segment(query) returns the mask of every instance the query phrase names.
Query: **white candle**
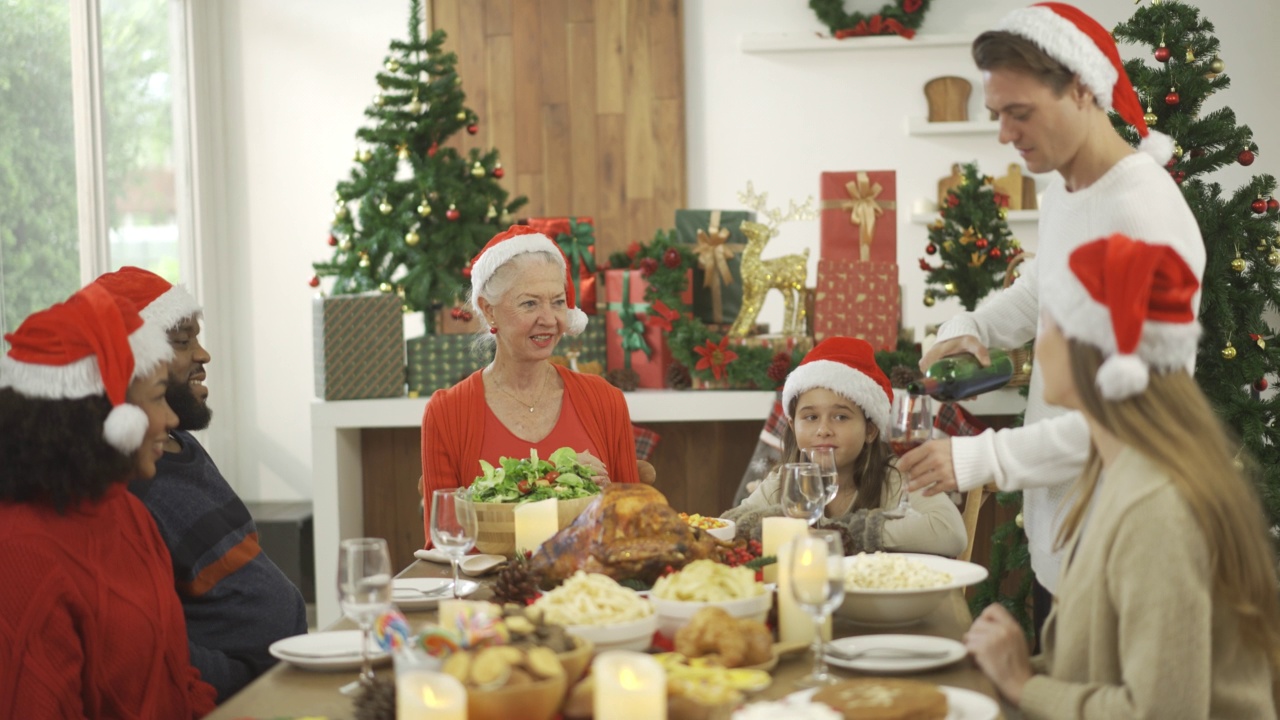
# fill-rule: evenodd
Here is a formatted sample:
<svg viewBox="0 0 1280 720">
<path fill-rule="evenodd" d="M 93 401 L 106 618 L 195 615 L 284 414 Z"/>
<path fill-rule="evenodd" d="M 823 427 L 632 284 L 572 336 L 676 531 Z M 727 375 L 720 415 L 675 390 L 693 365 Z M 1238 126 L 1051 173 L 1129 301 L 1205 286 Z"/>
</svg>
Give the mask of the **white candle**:
<svg viewBox="0 0 1280 720">
<path fill-rule="evenodd" d="M 762 557 L 777 556 L 780 549 L 795 537 L 807 533 L 808 525 L 804 519 L 784 517 L 767 517 L 762 520 Z M 763 567 L 763 578 L 765 582 L 775 582 L 778 577 L 778 569 L 781 563 Z"/>
<path fill-rule="evenodd" d="M 778 550 L 778 583 L 777 587 L 778 625 L 779 638 L 781 642 L 812 643 L 814 635 L 814 623 L 812 618 L 799 604 L 792 590 L 792 583 L 798 579 L 801 583 L 811 583 L 814 579 L 808 571 L 799 578 L 793 578 L 791 558 L 793 546 L 789 541 Z M 829 616 L 823 625 L 823 638 L 830 640 L 832 627 Z"/>
<path fill-rule="evenodd" d="M 515 548 L 517 552 L 533 551 L 558 532 L 559 528 L 557 499 L 553 498 L 547 500 L 518 505 L 514 510 L 515 538 Z"/>
<path fill-rule="evenodd" d="M 656 660 L 644 653 L 621 651 L 608 651 L 597 656 L 592 663 L 592 675 L 595 679 L 595 692 L 593 702 L 593 720 L 667 720 L 667 696 L 665 672 Z"/>
<path fill-rule="evenodd" d="M 396 671 L 396 720 L 467 720 L 467 694 L 461 683 L 450 675 L 420 670 L 411 670 L 406 672 Z"/>
</svg>

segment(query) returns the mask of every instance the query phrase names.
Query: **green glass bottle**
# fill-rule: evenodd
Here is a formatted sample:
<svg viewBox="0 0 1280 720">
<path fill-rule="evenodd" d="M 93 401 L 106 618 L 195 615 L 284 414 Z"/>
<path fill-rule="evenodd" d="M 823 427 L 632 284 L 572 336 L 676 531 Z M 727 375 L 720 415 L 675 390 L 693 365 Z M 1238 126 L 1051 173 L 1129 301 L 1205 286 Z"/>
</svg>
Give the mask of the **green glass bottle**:
<svg viewBox="0 0 1280 720">
<path fill-rule="evenodd" d="M 964 354 L 946 357 L 933 364 L 926 372 L 924 377 L 908 385 L 907 390 L 913 394 L 930 396 L 941 401 L 948 402 L 968 398 L 1003 387 L 1013 378 L 1014 366 L 1012 358 L 1003 350 L 992 348 L 989 352 L 991 363 L 984 367 L 973 354 Z"/>
</svg>

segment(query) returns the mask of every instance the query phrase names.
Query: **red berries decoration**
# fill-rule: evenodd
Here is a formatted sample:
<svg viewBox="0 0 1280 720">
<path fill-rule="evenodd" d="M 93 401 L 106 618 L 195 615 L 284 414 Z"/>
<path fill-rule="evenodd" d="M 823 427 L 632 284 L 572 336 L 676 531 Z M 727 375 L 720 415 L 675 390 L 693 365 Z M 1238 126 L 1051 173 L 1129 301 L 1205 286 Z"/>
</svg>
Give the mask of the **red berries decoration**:
<svg viewBox="0 0 1280 720">
<path fill-rule="evenodd" d="M 1249 166 L 1255 161 L 1255 154 L 1249 149 L 1247 148 L 1242 150 L 1238 156 L 1238 162 L 1243 166 Z"/>
<path fill-rule="evenodd" d="M 1185 181 L 1186 177 L 1185 171 L 1178 170 L 1171 174 L 1174 180 L 1180 185 Z"/>
<path fill-rule="evenodd" d="M 676 269 L 681 263 L 681 257 L 679 251 L 674 248 L 669 248 L 664 252 L 662 262 L 668 269 Z"/>
<path fill-rule="evenodd" d="M 643 258 L 639 264 L 642 277 L 648 278 L 654 274 L 658 269 L 658 260 L 651 258 Z"/>
<path fill-rule="evenodd" d="M 957 207 L 960 201 L 959 198 L 956 194 L 948 192 L 946 199 L 948 206 L 953 207 Z"/>
<path fill-rule="evenodd" d="M 462 276 L 467 279 L 470 279 L 472 275 L 472 269 L 469 263 L 463 267 L 461 271 Z"/>
<path fill-rule="evenodd" d="M 478 124 L 469 124 L 466 129 L 468 133 L 473 135 L 477 134 L 478 130 Z"/>
<path fill-rule="evenodd" d="M 1162 45 L 1155 50 L 1154 56 L 1156 60 L 1162 63 L 1168 62 L 1171 57 L 1171 51 L 1163 45 Z"/>
<path fill-rule="evenodd" d="M 314 276 L 308 281 L 308 285 L 313 288 L 317 288 L 320 284 L 320 280 L 318 276 Z"/>
<path fill-rule="evenodd" d="M 978 238 L 975 242 L 976 247 L 981 250 L 985 250 L 989 245 L 989 241 L 985 238 Z"/>
<path fill-rule="evenodd" d="M 451 309 L 450 314 L 453 319 L 462 321 L 463 322 L 470 322 L 473 318 L 473 314 L 470 312 L 460 307 L 455 307 Z"/>
<path fill-rule="evenodd" d="M 1267 211 L 1267 201 L 1261 198 L 1256 198 L 1251 204 L 1251 208 L 1254 213 L 1261 214 Z"/>
<path fill-rule="evenodd" d="M 920 269 L 923 271 L 928 272 L 934 269 L 924 258 L 920 258 L 919 263 Z"/>
<path fill-rule="evenodd" d="M 932 255 L 936 254 L 938 249 L 936 245 L 930 242 L 925 249 L 927 254 Z"/>
<path fill-rule="evenodd" d="M 433 142 L 427 151 L 428 157 L 434 157 L 437 153 L 439 148 L 437 142 Z"/>
</svg>

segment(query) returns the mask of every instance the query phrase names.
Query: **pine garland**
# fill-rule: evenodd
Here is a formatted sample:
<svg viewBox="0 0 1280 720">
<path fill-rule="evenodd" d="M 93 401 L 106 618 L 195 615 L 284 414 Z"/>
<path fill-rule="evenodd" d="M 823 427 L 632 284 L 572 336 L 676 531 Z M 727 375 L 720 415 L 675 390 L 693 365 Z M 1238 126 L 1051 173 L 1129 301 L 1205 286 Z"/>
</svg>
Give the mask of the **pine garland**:
<svg viewBox="0 0 1280 720">
<path fill-rule="evenodd" d="M 828 27 L 836 38 L 841 39 L 849 37 L 896 34 L 910 40 L 922 23 L 932 0 L 900 0 L 884 5 L 877 13 L 870 15 L 859 12 L 846 13 L 843 7 L 843 0 L 810 0 L 809 5 L 822 23 Z"/>
</svg>

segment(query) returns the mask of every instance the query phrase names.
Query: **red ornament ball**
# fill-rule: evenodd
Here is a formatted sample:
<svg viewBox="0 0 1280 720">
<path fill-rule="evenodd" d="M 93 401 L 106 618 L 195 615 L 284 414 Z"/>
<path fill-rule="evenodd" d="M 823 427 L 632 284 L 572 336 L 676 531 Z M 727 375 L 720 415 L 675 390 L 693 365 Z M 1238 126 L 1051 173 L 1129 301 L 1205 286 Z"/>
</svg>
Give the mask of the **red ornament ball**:
<svg viewBox="0 0 1280 720">
<path fill-rule="evenodd" d="M 478 125 L 473 123 L 473 124 L 468 125 L 466 129 L 468 133 L 474 135 L 478 133 Z"/>
<path fill-rule="evenodd" d="M 450 314 L 453 319 L 460 319 L 462 311 L 461 308 L 455 307 L 450 310 Z"/>
<path fill-rule="evenodd" d="M 1256 198 L 1251 204 L 1251 208 L 1254 213 L 1261 214 L 1267 211 L 1267 201 L 1261 198 Z"/>
<path fill-rule="evenodd" d="M 470 263 L 462 268 L 461 273 L 464 278 L 470 279 L 472 275 L 472 269 Z"/>
<path fill-rule="evenodd" d="M 1280 202 L 1273 197 L 1269 197 L 1267 201 L 1267 207 L 1270 212 L 1275 212 L 1280 209 Z"/>
<path fill-rule="evenodd" d="M 446 218 L 450 221 L 456 221 L 460 218 L 461 212 L 454 207 L 450 207 L 446 212 Z"/>
<path fill-rule="evenodd" d="M 318 276 L 314 276 L 308 281 L 308 285 L 313 288 L 317 288 L 320 284 L 320 280 Z"/>
<path fill-rule="evenodd" d="M 989 253 L 989 256 L 994 259 L 998 259 L 1002 257 L 1003 254 L 1000 248 L 992 248 Z"/>
<path fill-rule="evenodd" d="M 987 248 L 990 242 L 985 238 L 979 238 L 975 241 L 975 245 L 978 249 L 983 250 Z"/>
<path fill-rule="evenodd" d="M 439 148 L 437 142 L 433 142 L 427 151 L 428 157 L 434 157 L 437 153 Z"/>
<path fill-rule="evenodd" d="M 1244 166 L 1249 166 L 1255 161 L 1255 155 L 1251 150 L 1247 149 L 1242 150 L 1238 156 L 1238 162 Z"/>
<path fill-rule="evenodd" d="M 930 255 L 936 254 L 938 249 L 936 245 L 930 242 L 926 247 L 926 253 Z"/>
<path fill-rule="evenodd" d="M 500 179 L 504 177 L 505 173 L 504 169 L 500 167 L 496 167 L 492 172 L 492 177 Z"/>
<path fill-rule="evenodd" d="M 327 241 L 328 245 L 332 247 L 332 246 L 336 246 L 339 244 L 337 238 L 333 234 L 329 234 Z"/>
<path fill-rule="evenodd" d="M 1156 60 L 1162 63 L 1168 62 L 1171 57 L 1171 51 L 1163 45 L 1155 50 L 1154 56 Z"/>
<path fill-rule="evenodd" d="M 668 248 L 663 255 L 663 263 L 667 268 L 674 269 L 680 265 L 681 261 L 681 257 L 679 251 L 674 248 Z"/>
<path fill-rule="evenodd" d="M 652 258 L 645 258 L 640 261 L 640 270 L 642 277 L 646 278 L 651 276 L 658 270 L 658 261 Z"/>
<path fill-rule="evenodd" d="M 1202 148 L 1194 148 L 1190 150 L 1190 156 L 1193 158 L 1200 158 L 1206 156 L 1206 151 Z"/>
<path fill-rule="evenodd" d="M 956 207 L 960 202 L 959 198 L 956 194 L 952 193 L 948 193 L 946 198 L 947 204 L 951 207 Z"/>
<path fill-rule="evenodd" d="M 1268 380 L 1264 377 L 1259 379 L 1253 384 L 1254 389 L 1258 392 L 1262 392 L 1266 390 L 1269 386 Z"/>
<path fill-rule="evenodd" d="M 1166 105 L 1172 106 L 1176 106 L 1180 104 L 1180 95 L 1176 91 L 1172 91 L 1165 96 L 1165 101 Z"/>
</svg>

